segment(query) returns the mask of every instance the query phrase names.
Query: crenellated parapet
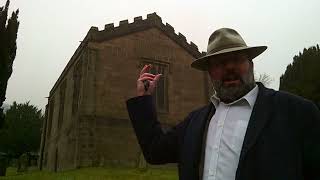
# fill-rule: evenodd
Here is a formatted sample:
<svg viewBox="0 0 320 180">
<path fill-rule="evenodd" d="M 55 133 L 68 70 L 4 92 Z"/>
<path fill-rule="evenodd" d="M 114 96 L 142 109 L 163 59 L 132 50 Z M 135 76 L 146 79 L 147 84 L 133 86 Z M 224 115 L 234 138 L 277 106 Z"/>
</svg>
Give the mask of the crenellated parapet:
<svg viewBox="0 0 320 180">
<path fill-rule="evenodd" d="M 95 41 L 99 42 L 111 39 L 117 37 L 136 32 L 152 28 L 157 28 L 166 34 L 170 38 L 186 50 L 196 58 L 202 56 L 201 51 L 200 53 L 196 44 L 192 42 L 188 43 L 186 37 L 181 33 L 175 33 L 175 30 L 169 23 L 163 24 L 161 17 L 154 13 L 150 13 L 152 14 L 148 14 L 146 19 L 143 19 L 142 16 L 135 17 L 132 23 L 129 23 L 129 20 L 123 20 L 119 22 L 119 26 L 115 27 L 113 23 L 107 24 L 105 25 L 104 29 L 99 31 L 97 27 L 91 27 L 88 33 L 86 38 L 91 41 Z"/>
</svg>

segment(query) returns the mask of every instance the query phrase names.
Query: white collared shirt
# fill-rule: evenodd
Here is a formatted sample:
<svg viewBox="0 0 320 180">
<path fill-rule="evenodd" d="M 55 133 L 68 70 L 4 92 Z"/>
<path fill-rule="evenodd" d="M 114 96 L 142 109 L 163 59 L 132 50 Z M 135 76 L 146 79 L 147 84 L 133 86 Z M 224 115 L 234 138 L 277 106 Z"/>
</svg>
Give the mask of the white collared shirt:
<svg viewBox="0 0 320 180">
<path fill-rule="evenodd" d="M 206 144 L 203 176 L 203 180 L 235 180 L 236 171 L 238 166 L 240 154 L 243 142 L 247 127 L 252 111 L 254 105 L 258 94 L 258 86 L 256 85 L 250 92 L 241 98 L 231 103 L 227 104 L 221 102 L 213 96 L 211 100 L 215 107 L 216 111 L 210 122 L 208 129 Z"/>
</svg>

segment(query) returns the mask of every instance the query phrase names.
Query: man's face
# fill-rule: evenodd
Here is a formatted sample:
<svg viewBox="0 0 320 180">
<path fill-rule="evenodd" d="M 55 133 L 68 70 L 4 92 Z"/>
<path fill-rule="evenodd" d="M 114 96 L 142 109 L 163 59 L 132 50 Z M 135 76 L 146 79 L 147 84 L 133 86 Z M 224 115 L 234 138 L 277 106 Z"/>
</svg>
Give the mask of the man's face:
<svg viewBox="0 0 320 180">
<path fill-rule="evenodd" d="M 253 64 L 251 60 L 245 55 L 241 54 L 227 54 L 223 55 L 209 59 L 209 67 L 208 71 L 215 91 L 216 91 L 216 96 L 219 97 L 222 102 L 229 103 L 234 101 L 240 98 L 249 92 L 253 88 L 255 84 L 253 72 Z"/>
</svg>

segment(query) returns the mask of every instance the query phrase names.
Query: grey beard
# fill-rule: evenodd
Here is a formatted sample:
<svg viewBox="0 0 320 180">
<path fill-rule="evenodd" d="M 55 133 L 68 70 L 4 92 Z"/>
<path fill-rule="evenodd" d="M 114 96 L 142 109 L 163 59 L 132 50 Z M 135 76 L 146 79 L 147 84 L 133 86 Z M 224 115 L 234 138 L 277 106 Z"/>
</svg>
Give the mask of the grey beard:
<svg viewBox="0 0 320 180">
<path fill-rule="evenodd" d="M 240 81 L 241 81 L 240 85 L 236 86 L 223 86 L 223 84 L 222 80 L 213 80 L 212 83 L 215 93 L 215 97 L 216 95 L 220 100 L 221 101 L 225 103 L 229 103 L 233 102 L 237 100 L 245 95 L 253 89 L 255 85 L 254 77 L 253 73 L 253 69 L 252 69 L 245 75 L 241 76 Z"/>
</svg>

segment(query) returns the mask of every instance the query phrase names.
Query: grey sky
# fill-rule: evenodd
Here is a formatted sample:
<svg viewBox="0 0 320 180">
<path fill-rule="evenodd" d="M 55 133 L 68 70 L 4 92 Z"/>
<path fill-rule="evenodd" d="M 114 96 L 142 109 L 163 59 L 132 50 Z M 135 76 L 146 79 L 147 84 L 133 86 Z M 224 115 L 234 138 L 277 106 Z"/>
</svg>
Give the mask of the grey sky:
<svg viewBox="0 0 320 180">
<path fill-rule="evenodd" d="M 280 76 L 285 70 L 287 65 L 292 62 L 292 58 L 306 47 L 316 45 L 320 40 L 320 25 L 319 21 L 320 15 L 320 0 L 270 0 L 266 1 L 256 0 L 200 0 L 196 1 L 186 0 L 182 1 L 166 0 L 157 1 L 151 0 L 119 0 L 113 1 L 97 0 L 11 0 L 10 11 L 20 8 L 19 19 L 21 23 L 18 34 L 18 48 L 12 76 L 9 80 L 7 92 L 7 99 L 5 103 L 10 104 L 14 101 L 21 103 L 29 101 L 43 109 L 47 102 L 46 98 L 50 90 L 81 41 L 91 26 L 97 26 L 101 31 L 106 23 L 115 23 L 116 27 L 120 20 L 128 19 L 132 23 L 134 17 L 141 16 L 145 19 L 147 14 L 155 12 L 162 17 L 163 22 L 167 22 L 175 28 L 176 33 L 180 32 L 185 35 L 188 41 L 193 41 L 201 51 L 205 51 L 209 35 L 215 30 L 222 27 L 228 27 L 236 29 L 243 37 L 249 46 L 262 45 L 268 45 L 267 51 L 255 59 L 255 70 L 258 74 L 263 73 L 269 74 L 275 81 L 269 86 L 278 90 Z M 0 0 L 1 7 L 5 4 L 5 0 Z"/>
</svg>

